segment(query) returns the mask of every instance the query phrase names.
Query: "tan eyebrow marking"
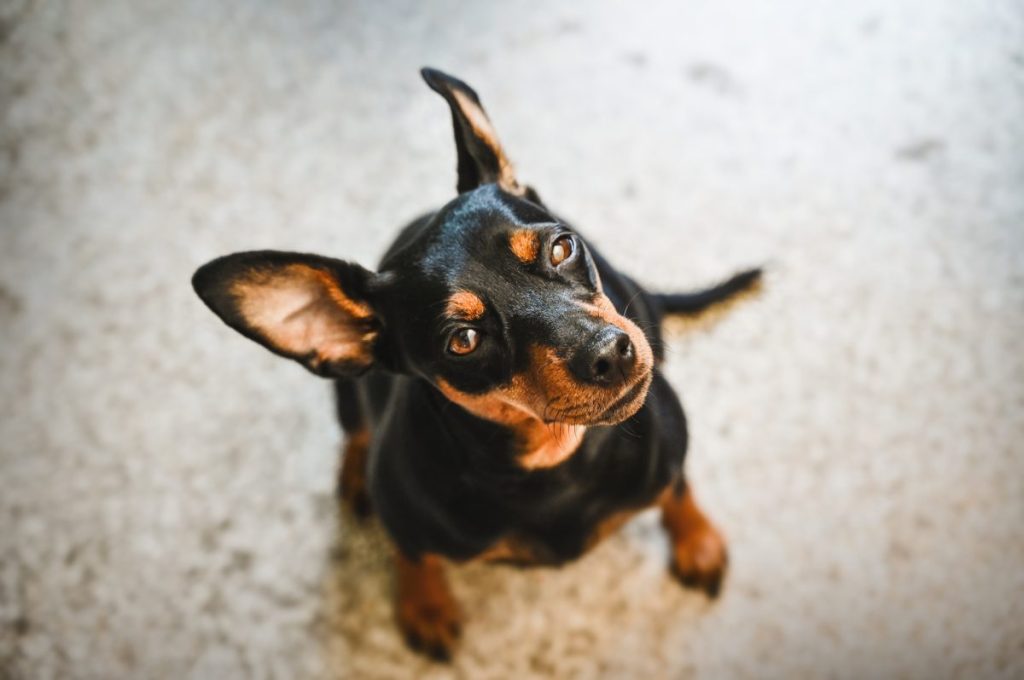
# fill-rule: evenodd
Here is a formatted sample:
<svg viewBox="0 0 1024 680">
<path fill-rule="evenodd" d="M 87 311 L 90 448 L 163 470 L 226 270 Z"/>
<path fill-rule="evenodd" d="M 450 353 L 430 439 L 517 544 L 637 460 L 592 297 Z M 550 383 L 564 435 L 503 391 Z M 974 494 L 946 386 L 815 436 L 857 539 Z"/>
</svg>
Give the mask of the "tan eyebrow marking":
<svg viewBox="0 0 1024 680">
<path fill-rule="evenodd" d="M 485 309 L 485 305 L 479 296 L 469 291 L 461 290 L 452 294 L 449 299 L 446 308 L 446 312 L 449 316 L 458 317 L 469 320 L 475 320 L 480 318 L 484 315 Z"/>
<path fill-rule="evenodd" d="M 538 234 L 534 231 L 527 229 L 521 229 L 512 232 L 509 238 L 510 249 L 519 260 L 524 263 L 531 263 L 536 260 L 540 246 Z"/>
</svg>

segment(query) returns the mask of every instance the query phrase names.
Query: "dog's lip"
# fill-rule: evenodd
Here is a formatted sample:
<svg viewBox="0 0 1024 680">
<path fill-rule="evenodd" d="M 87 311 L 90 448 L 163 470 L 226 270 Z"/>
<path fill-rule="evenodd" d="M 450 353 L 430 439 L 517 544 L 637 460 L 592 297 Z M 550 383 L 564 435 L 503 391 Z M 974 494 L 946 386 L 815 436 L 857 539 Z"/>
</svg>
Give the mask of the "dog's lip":
<svg viewBox="0 0 1024 680">
<path fill-rule="evenodd" d="M 537 417 L 547 424 L 561 423 L 587 426 L 606 425 L 613 425 L 623 421 L 634 414 L 645 401 L 646 393 L 653 381 L 653 370 L 647 369 L 609 405 L 599 412 L 592 415 L 575 414 L 571 415 L 555 414 L 551 417 L 538 415 Z"/>
<path fill-rule="evenodd" d="M 619 422 L 632 415 L 635 411 L 629 413 L 622 417 L 616 418 L 617 412 L 624 409 L 634 402 L 639 400 L 637 398 L 646 393 L 653 379 L 653 372 L 648 372 L 606 409 L 602 413 L 597 420 L 602 423 Z"/>
</svg>

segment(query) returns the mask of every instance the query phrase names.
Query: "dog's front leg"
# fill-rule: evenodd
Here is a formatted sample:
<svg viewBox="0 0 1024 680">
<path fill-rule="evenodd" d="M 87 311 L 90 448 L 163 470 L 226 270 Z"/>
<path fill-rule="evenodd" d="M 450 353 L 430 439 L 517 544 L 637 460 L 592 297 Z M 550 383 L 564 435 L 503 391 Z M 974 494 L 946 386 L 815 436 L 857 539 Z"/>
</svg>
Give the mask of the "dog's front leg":
<svg viewBox="0 0 1024 680">
<path fill-rule="evenodd" d="M 346 439 L 342 456 L 338 486 L 338 490 L 342 500 L 357 518 L 364 519 L 370 515 L 372 511 L 367 484 L 367 459 L 370 440 L 369 432 L 363 428 L 352 433 L 346 433 Z"/>
<path fill-rule="evenodd" d="M 713 598 L 718 594 L 727 566 L 727 552 L 724 538 L 696 504 L 691 491 L 685 481 L 680 480 L 665 491 L 659 501 L 662 515 L 662 523 L 669 535 L 671 552 L 671 567 L 673 572 L 685 586 L 699 588 Z"/>
<path fill-rule="evenodd" d="M 461 609 L 452 594 L 446 577 L 442 557 L 426 553 L 414 562 L 396 550 L 396 597 L 395 612 L 398 623 L 410 647 L 439 660 L 449 660 L 455 645 L 461 633 L 462 621 Z"/>
</svg>

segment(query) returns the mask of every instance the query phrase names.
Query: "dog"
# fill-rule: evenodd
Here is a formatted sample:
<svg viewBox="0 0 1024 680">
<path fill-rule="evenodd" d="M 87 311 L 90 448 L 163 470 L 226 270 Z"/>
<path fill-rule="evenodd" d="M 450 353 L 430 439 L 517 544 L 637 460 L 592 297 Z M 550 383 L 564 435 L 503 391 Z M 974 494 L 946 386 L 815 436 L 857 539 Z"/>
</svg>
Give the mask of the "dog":
<svg viewBox="0 0 1024 680">
<path fill-rule="evenodd" d="M 326 256 L 274 251 L 241 252 L 216 259 L 199 268 L 191 282 L 202 301 L 229 326 L 268 349 L 334 381 L 339 418 L 346 437 L 339 481 L 340 498 L 358 516 L 376 513 L 395 546 L 397 622 L 411 647 L 441 660 L 450 658 L 461 632 L 462 614 L 446 582 L 445 561 L 500 561 L 523 565 L 560 565 L 578 557 L 641 510 L 657 505 L 671 545 L 671 569 L 682 582 L 716 596 L 727 566 L 726 542 L 697 504 L 682 471 L 688 436 L 683 407 L 659 369 L 665 353 L 660 326 L 666 314 L 696 314 L 755 286 L 762 273 L 754 268 L 704 291 L 687 294 L 652 294 L 615 268 L 568 223 L 550 211 L 532 187 L 520 184 L 477 95 L 466 82 L 427 67 L 420 74 L 451 108 L 457 154 L 457 196 L 445 206 L 406 225 L 374 270 Z"/>
</svg>

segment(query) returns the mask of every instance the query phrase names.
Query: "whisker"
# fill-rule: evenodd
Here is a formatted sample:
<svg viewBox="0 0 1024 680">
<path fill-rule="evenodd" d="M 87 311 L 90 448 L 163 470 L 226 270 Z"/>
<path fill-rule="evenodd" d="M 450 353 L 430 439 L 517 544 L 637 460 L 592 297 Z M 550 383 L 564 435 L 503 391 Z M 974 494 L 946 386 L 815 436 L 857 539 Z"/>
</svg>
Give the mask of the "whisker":
<svg viewBox="0 0 1024 680">
<path fill-rule="evenodd" d="M 636 292 L 627 302 L 623 309 L 622 314 L 625 315 L 629 308 L 629 307 L 635 299 L 641 295 L 641 291 Z"/>
</svg>

